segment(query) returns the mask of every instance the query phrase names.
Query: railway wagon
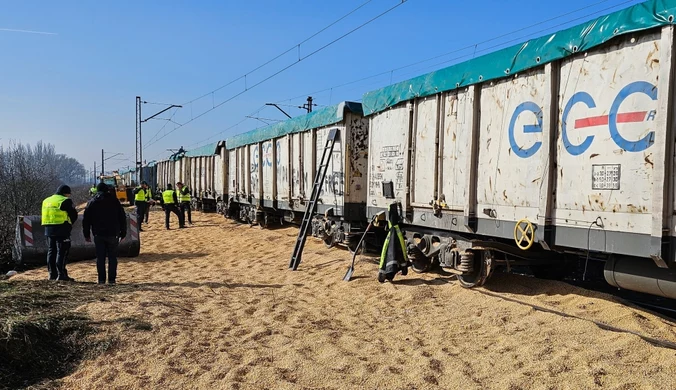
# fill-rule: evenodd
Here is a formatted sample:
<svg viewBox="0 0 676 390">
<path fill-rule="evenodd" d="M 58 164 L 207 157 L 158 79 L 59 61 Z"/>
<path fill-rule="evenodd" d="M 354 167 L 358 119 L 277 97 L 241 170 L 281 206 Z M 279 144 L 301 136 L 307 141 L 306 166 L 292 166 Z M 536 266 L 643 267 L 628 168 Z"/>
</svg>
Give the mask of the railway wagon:
<svg viewBox="0 0 676 390">
<path fill-rule="evenodd" d="M 340 243 L 354 249 L 359 238 L 357 233 L 365 228 L 368 130 L 368 122 L 363 118 L 361 104 L 352 102 L 341 103 L 272 125 L 234 136 L 226 140 L 229 161 L 228 170 L 229 200 L 226 214 L 231 217 L 264 227 L 273 223 L 297 222 L 302 218 L 313 187 L 315 177 L 330 129 L 338 129 L 338 135 L 321 189 L 317 207 L 317 216 L 313 219 L 312 228 L 313 235 L 322 238 L 328 247 Z"/>
<path fill-rule="evenodd" d="M 119 172 L 120 177 L 125 185 L 130 187 L 135 185 L 135 171 L 131 170 L 124 170 Z"/>
<path fill-rule="evenodd" d="M 596 276 L 615 287 L 676 298 L 674 166 L 674 30 L 675 0 L 648 1 L 580 25 L 364 94 L 362 101 L 364 114 L 369 119 L 368 217 L 399 201 L 406 213 L 405 229 L 414 270 L 424 271 L 435 262 L 456 275 L 463 287 L 481 286 L 496 267 L 530 265 L 536 275 L 575 272 L 584 279 Z"/>
<path fill-rule="evenodd" d="M 183 155 L 157 163 L 157 187 L 162 190 L 166 189 L 168 184 L 174 185 L 179 181 L 187 185 L 193 198 L 193 205 L 195 209 L 207 212 L 215 212 L 223 200 L 223 196 L 227 193 L 227 182 L 225 178 L 227 158 L 224 141 L 219 141 L 199 148 L 188 151 Z"/>
<path fill-rule="evenodd" d="M 151 161 L 141 168 L 141 175 L 142 181 L 146 182 L 151 190 L 151 194 L 155 195 L 157 191 L 157 164 L 155 161 Z M 138 184 L 134 182 L 135 185 L 139 185 Z"/>
<path fill-rule="evenodd" d="M 180 181 L 180 175 L 181 165 L 180 160 L 176 160 L 171 158 L 166 160 L 158 161 L 156 165 L 157 177 L 157 193 L 161 192 L 167 188 L 167 184 L 174 186 L 176 182 Z"/>
</svg>

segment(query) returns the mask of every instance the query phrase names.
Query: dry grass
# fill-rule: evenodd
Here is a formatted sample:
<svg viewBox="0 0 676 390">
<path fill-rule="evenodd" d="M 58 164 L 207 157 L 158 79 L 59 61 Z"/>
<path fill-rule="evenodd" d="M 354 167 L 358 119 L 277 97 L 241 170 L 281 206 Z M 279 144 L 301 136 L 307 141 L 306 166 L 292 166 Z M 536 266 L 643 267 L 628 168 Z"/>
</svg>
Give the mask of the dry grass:
<svg viewBox="0 0 676 390">
<path fill-rule="evenodd" d="M 115 345 L 116 335 L 103 336 L 98 334 L 99 324 L 83 314 L 74 312 L 75 307 L 95 301 L 105 301 L 111 294 L 91 284 L 56 283 L 44 280 L 14 280 L 0 283 L 0 364 L 0 388 L 39 387 L 51 387 L 55 384 L 48 380 L 62 377 L 71 372 L 83 359 L 93 358 L 106 351 Z M 126 319 L 121 321 L 122 327 L 136 327 Z"/>
<path fill-rule="evenodd" d="M 260 230 L 228 222 L 218 215 L 193 214 L 196 226 L 182 230 L 164 231 L 161 213 L 151 213 L 151 226 L 143 232 L 141 257 L 121 260 L 117 286 L 98 289 L 101 295 L 80 305 L 74 313 L 91 319 L 99 331 L 95 336 L 117 341 L 106 351 L 84 362 L 58 384 L 67 389 L 353 389 L 588 389 L 674 388 L 676 351 L 654 346 L 633 335 L 603 330 L 585 319 L 594 320 L 676 342 L 673 323 L 644 311 L 619 304 L 611 297 L 562 284 L 509 275 L 495 275 L 485 290 L 465 290 L 451 279 L 434 274 L 398 276 L 393 283 L 380 284 L 376 281 L 377 265 L 367 261 L 359 262 L 352 282 L 341 281 L 351 257 L 346 251 L 326 248 L 310 238 L 298 272 L 286 270 L 297 229 Z M 93 261 L 69 265 L 69 273 L 78 280 L 97 280 Z M 563 317 L 482 293 L 487 292 L 576 315 L 583 319 Z M 41 279 L 46 271 L 33 270 L 16 277 L 11 281 Z"/>
</svg>

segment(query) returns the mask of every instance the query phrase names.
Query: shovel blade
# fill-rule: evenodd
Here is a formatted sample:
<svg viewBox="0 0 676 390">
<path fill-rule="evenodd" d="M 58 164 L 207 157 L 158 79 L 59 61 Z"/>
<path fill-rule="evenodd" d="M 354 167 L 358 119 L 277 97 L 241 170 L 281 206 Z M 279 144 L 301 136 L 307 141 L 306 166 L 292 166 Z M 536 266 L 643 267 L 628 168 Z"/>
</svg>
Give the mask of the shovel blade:
<svg viewBox="0 0 676 390">
<path fill-rule="evenodd" d="M 343 279 L 345 281 L 350 281 L 350 280 L 352 276 L 354 271 L 354 267 L 349 267 Z"/>
</svg>

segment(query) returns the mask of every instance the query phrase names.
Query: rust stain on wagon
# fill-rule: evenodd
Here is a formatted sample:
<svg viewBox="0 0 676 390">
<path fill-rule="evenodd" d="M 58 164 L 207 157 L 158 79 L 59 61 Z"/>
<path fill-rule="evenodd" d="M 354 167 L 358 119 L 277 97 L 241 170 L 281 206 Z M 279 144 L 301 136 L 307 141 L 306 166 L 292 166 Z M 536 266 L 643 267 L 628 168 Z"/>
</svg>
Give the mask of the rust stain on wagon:
<svg viewBox="0 0 676 390">
<path fill-rule="evenodd" d="M 640 213 L 641 211 L 640 212 L 639 208 L 632 204 L 628 204 L 627 207 L 628 212 L 631 213 Z"/>
<path fill-rule="evenodd" d="M 647 167 L 649 164 L 652 169 L 654 167 L 654 163 L 650 160 L 652 153 L 647 155 L 644 158 L 644 160 L 646 164 Z"/>
<path fill-rule="evenodd" d="M 605 211 L 606 209 L 603 196 L 602 194 L 593 194 L 589 195 L 589 203 L 592 208 L 594 208 L 594 206 L 598 206 L 602 211 Z"/>
<path fill-rule="evenodd" d="M 646 58 L 646 64 L 653 70 L 655 66 L 659 64 L 659 48 L 657 44 L 657 42 L 653 42 L 653 44 L 654 48 L 648 54 Z"/>
</svg>

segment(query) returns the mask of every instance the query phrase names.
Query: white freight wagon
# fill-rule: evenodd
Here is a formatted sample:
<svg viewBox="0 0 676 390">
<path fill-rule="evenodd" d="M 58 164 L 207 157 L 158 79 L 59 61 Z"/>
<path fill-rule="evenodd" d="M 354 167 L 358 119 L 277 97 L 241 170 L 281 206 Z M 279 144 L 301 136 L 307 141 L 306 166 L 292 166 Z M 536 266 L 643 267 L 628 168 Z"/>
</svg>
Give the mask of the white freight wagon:
<svg viewBox="0 0 676 390">
<path fill-rule="evenodd" d="M 591 275 L 594 265 L 605 261 L 604 278 L 613 286 L 676 298 L 675 254 L 674 153 L 674 20 L 676 0 L 658 0 L 646 2 L 590 22 L 365 94 L 362 107 L 370 122 L 368 217 L 399 201 L 407 213 L 405 230 L 414 249 L 412 255 L 416 270 L 425 270 L 433 260 L 457 274 L 463 286 L 482 285 L 495 266 L 529 264 L 541 272 L 551 271 L 569 257 L 556 255 L 563 253 L 582 255 L 582 265 Z"/>
<path fill-rule="evenodd" d="M 322 237 L 327 245 L 342 243 L 355 247 L 360 236 L 354 234 L 365 227 L 365 213 L 367 193 L 366 173 L 367 169 L 368 123 L 363 117 L 360 103 L 342 102 L 292 119 L 229 138 L 226 142 L 230 161 L 229 170 L 229 215 L 250 223 L 264 226 L 277 221 L 297 222 L 302 218 L 309 198 L 328 134 L 331 129 L 338 129 L 339 133 L 321 190 L 317 208 L 318 217 L 313 221 L 313 234 Z"/>
<path fill-rule="evenodd" d="M 157 162 L 156 166 L 157 172 L 157 193 L 159 194 L 167 188 L 167 184 L 171 184 L 173 188 L 177 180 L 176 177 L 175 161 L 171 159 Z"/>
<path fill-rule="evenodd" d="M 157 163 L 158 189 L 163 190 L 167 188 L 167 184 L 171 184 L 174 189 L 177 182 L 181 182 L 189 188 L 195 209 L 203 211 L 217 211 L 218 204 L 222 202 L 227 191 L 227 182 L 226 178 L 227 168 L 227 154 L 224 140 L 195 149 L 187 151 L 184 155 Z"/>
</svg>

